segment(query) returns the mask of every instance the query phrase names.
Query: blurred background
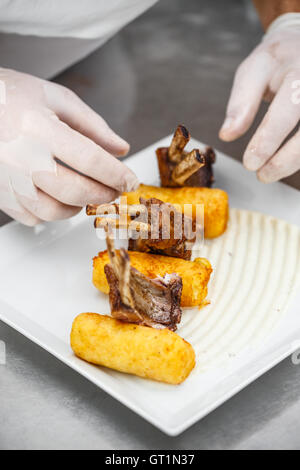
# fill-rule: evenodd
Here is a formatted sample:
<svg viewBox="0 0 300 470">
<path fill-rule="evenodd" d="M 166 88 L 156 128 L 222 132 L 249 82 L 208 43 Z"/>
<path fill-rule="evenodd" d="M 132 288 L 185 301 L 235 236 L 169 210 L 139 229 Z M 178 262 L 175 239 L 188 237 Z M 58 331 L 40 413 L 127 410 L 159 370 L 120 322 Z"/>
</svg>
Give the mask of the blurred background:
<svg viewBox="0 0 300 470">
<path fill-rule="evenodd" d="M 160 0 L 156 5 L 124 29 L 106 45 L 60 75 L 54 80 L 73 89 L 83 99 L 107 119 L 111 126 L 131 143 L 131 154 L 173 132 L 178 123 L 184 123 L 191 132 L 192 136 L 211 145 L 237 159 L 241 160 L 245 147 L 265 112 L 267 106 L 264 102 L 253 126 L 245 136 L 232 143 L 225 143 L 218 139 L 219 128 L 222 123 L 235 71 L 240 63 L 260 41 L 263 31 L 251 0 Z M 300 189 L 300 172 L 285 181 Z"/>
<path fill-rule="evenodd" d="M 245 136 L 232 143 L 225 143 L 218 139 L 219 128 L 222 122 L 235 71 L 240 63 L 259 42 L 263 32 L 251 0 L 175 0 L 160 0 L 157 4 L 122 30 L 101 48 L 52 79 L 70 88 L 107 120 L 113 129 L 131 143 L 131 154 L 173 132 L 178 123 L 185 124 L 194 137 L 226 153 L 236 159 L 241 160 L 245 147 L 265 112 L 267 105 L 263 103 L 254 124 Z M 26 59 L 20 69 L 34 73 L 35 49 L 42 55 L 46 70 L 57 47 L 55 40 L 32 38 L 27 47 L 32 49 L 32 64 Z M 300 190 L 300 172 L 284 181 Z M 0 44 L 10 42 L 13 52 L 15 35 L 0 35 Z M 0 213 L 0 224 L 11 219 Z M 66 38 L 64 48 L 72 53 L 70 44 Z"/>
</svg>

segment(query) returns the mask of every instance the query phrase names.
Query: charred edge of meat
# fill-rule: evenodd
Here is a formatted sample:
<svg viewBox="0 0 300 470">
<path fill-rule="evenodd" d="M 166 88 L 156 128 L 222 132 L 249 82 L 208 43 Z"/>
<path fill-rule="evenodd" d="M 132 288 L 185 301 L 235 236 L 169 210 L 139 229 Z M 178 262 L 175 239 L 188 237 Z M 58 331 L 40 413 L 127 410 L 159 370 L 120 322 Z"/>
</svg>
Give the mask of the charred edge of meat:
<svg viewBox="0 0 300 470">
<path fill-rule="evenodd" d="M 173 136 L 170 146 L 168 149 L 168 156 L 170 160 L 176 163 L 180 161 L 182 153 L 184 149 L 190 138 L 190 135 L 188 130 L 182 125 L 178 125 Z"/>
<path fill-rule="evenodd" d="M 180 130 L 183 136 L 186 140 L 189 140 L 190 138 L 190 134 L 188 130 L 187 130 L 185 126 L 181 125 L 180 125 L 177 127 L 181 129 Z"/>
</svg>

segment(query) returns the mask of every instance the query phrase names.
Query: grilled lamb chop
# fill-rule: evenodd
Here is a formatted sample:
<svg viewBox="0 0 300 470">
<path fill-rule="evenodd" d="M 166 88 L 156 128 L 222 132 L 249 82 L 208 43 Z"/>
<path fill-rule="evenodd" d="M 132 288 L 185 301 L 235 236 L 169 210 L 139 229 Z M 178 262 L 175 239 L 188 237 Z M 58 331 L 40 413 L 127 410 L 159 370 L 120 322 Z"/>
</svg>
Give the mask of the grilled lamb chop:
<svg viewBox="0 0 300 470">
<path fill-rule="evenodd" d="M 148 222 L 149 229 L 148 238 L 140 237 L 136 239 L 129 238 L 129 251 L 137 251 L 146 252 L 181 258 L 188 260 L 191 259 L 192 245 L 196 238 L 195 231 L 195 224 L 191 219 L 175 209 L 175 207 L 170 204 L 165 203 L 158 199 L 154 198 L 146 199 L 140 197 L 140 204 L 148 209 L 143 214 L 147 218 L 143 223 Z"/>
<path fill-rule="evenodd" d="M 201 229 L 192 218 L 183 214 L 172 205 L 155 198 L 145 199 L 140 197 L 140 204 L 126 206 L 114 203 L 110 204 L 94 205 L 88 205 L 86 211 L 88 215 L 113 214 L 119 214 L 121 219 L 117 219 L 102 217 L 96 217 L 95 222 L 95 228 L 105 228 L 108 223 L 117 228 L 129 228 L 130 237 L 128 250 L 133 251 L 137 251 L 181 258 L 191 260 L 192 247 L 196 239 L 196 235 Z"/>
<path fill-rule="evenodd" d="M 119 252 L 115 251 L 113 241 L 107 233 L 107 246 L 110 260 L 110 264 L 105 265 L 105 273 L 110 288 L 109 297 L 112 316 L 120 320 L 144 325 L 156 328 L 168 328 L 174 331 L 177 329 L 176 324 L 180 322 L 181 318 L 181 313 L 180 304 L 182 289 L 182 278 L 175 273 L 171 274 L 167 274 L 162 278 L 150 279 L 130 265 L 130 259 L 127 251 L 122 248 Z"/>
<path fill-rule="evenodd" d="M 205 152 L 195 149 L 189 153 L 183 150 L 190 139 L 190 134 L 184 126 L 179 125 L 174 134 L 170 147 L 157 148 L 156 152 L 162 187 L 169 187 L 191 186 L 196 187 L 211 187 L 214 180 L 213 175 L 213 168 L 212 166 L 215 162 L 216 156 L 214 150 L 210 147 L 206 147 Z"/>
</svg>

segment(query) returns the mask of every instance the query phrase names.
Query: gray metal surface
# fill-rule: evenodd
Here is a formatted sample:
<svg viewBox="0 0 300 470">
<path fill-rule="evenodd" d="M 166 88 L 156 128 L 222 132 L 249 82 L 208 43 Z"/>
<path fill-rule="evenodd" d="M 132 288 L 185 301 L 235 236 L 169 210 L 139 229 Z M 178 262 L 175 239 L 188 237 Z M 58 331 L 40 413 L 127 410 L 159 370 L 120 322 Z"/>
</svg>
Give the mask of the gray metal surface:
<svg viewBox="0 0 300 470">
<path fill-rule="evenodd" d="M 234 143 L 226 144 L 218 140 L 217 133 L 222 120 L 235 68 L 259 40 L 262 31 L 249 1 L 232 0 L 225 2 L 218 0 L 161 0 L 154 8 L 128 26 L 105 46 L 59 76 L 56 81 L 70 87 L 107 119 L 112 127 L 132 143 L 132 153 L 173 131 L 177 123 L 182 122 L 189 128 L 194 136 L 239 159 L 253 129 L 245 137 Z M 291 359 L 287 359 L 214 412 L 181 435 L 174 438 L 166 436 L 40 348 L 6 325 L 0 322 L 0 339 L 6 343 L 7 353 L 6 365 L 0 365 L 0 449 L 192 449 L 253 449 L 300 449 L 300 366 L 293 365 Z M 299 173 L 287 181 L 300 189 Z M 0 220 L 1 225 L 10 219 L 1 213 Z"/>
</svg>

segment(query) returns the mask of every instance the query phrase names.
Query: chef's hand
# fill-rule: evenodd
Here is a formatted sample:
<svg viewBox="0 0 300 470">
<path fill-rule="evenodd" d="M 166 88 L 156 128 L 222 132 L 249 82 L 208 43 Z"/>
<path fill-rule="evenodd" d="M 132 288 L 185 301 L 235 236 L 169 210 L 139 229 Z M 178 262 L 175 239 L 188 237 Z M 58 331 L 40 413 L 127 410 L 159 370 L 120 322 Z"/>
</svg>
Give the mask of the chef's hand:
<svg viewBox="0 0 300 470">
<path fill-rule="evenodd" d="M 52 220 L 70 217 L 88 203 L 104 203 L 115 199 L 120 192 L 129 191 L 136 187 L 138 183 L 135 174 L 115 157 L 125 155 L 129 149 L 129 145 L 111 130 L 104 120 L 95 112 L 80 100 L 76 94 L 64 87 L 29 75 L 6 69 L 0 69 L 0 209 L 19 221 L 27 225 L 34 225 L 43 220 Z M 68 167 L 58 164 L 57 159 L 65 163 Z"/>
<path fill-rule="evenodd" d="M 293 136 L 288 136 L 296 127 L 299 121 L 300 114 L 300 15 L 293 13 L 292 18 L 288 15 L 283 15 L 272 23 L 262 41 L 239 67 L 235 76 L 233 86 L 227 108 L 226 118 L 220 132 L 220 138 L 226 141 L 234 140 L 246 132 L 251 125 L 258 110 L 262 99 L 273 99 L 262 121 L 248 145 L 244 155 L 244 165 L 248 170 L 256 171 L 260 181 L 267 183 L 277 181 L 292 174 L 300 169 L 300 131 L 296 130 Z"/>
</svg>

